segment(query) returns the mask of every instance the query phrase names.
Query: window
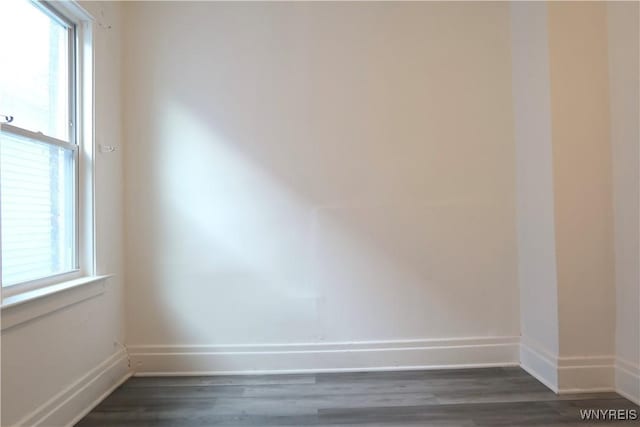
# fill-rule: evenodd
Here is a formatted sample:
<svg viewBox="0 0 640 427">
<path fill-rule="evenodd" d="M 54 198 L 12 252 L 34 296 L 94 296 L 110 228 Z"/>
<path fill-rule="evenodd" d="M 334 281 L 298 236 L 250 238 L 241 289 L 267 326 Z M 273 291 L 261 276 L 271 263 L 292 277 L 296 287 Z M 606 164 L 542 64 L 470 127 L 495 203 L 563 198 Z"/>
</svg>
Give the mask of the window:
<svg viewBox="0 0 640 427">
<path fill-rule="evenodd" d="M 76 97 L 76 25 L 45 3 L 24 1 L 10 1 L 3 3 L 0 15 L 0 38 L 3 42 L 0 72 L 0 134 L 0 224 L 1 283 L 4 288 L 79 272 L 79 168 L 80 150 L 78 144 Z"/>
</svg>

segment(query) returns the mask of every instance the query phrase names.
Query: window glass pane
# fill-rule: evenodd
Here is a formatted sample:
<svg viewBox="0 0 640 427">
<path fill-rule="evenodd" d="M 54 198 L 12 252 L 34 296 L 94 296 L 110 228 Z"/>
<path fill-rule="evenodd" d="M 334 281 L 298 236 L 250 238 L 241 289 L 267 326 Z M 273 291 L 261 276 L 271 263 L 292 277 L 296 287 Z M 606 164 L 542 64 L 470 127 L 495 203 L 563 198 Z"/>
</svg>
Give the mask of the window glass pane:
<svg viewBox="0 0 640 427">
<path fill-rule="evenodd" d="M 3 1 L 0 7 L 0 39 L 2 43 L 2 55 L 4 59 L 0 68 L 0 114 L 15 116 L 12 125 L 38 132 L 64 140 L 69 141 L 69 62 L 68 29 L 41 9 L 30 2 L 21 1 Z"/>
<path fill-rule="evenodd" d="M 74 244 L 75 240 L 74 211 L 75 200 L 74 181 L 74 158 L 73 151 L 56 146 L 0 132 L 0 195 L 1 217 L 2 269 L 2 284 L 5 286 L 69 271 L 75 268 Z"/>
</svg>

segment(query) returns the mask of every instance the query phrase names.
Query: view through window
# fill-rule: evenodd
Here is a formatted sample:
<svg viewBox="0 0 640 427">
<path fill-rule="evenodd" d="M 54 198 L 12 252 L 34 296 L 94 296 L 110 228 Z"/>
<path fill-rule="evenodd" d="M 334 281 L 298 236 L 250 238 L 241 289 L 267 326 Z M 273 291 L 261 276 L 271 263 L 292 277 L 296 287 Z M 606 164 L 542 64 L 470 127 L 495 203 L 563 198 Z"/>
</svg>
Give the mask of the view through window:
<svg viewBox="0 0 640 427">
<path fill-rule="evenodd" d="M 0 75 L 0 201 L 2 286 L 9 286 L 72 271 L 77 269 L 77 173 L 78 151 L 76 143 L 74 122 L 75 112 L 74 91 L 75 27 L 44 4 L 25 1 L 11 1 L 3 3 L 0 15 L 0 38 L 3 42 Z"/>
</svg>

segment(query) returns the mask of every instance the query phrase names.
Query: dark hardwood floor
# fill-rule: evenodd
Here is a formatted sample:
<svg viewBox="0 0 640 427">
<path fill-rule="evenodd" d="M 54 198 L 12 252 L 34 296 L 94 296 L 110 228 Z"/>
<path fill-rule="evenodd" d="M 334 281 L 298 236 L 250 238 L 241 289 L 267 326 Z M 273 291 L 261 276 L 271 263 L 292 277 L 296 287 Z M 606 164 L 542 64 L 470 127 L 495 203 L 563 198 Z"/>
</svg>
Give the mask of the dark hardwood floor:
<svg viewBox="0 0 640 427">
<path fill-rule="evenodd" d="M 640 421 L 588 422 L 580 420 L 579 409 L 639 409 L 636 405 L 614 393 L 606 393 L 557 396 L 520 368 L 488 368 L 482 369 L 281 375 L 190 377 L 132 377 L 76 425 L 80 427 L 101 426 L 167 426 L 182 427 L 223 425 L 234 426 L 437 426 L 447 427 L 510 426 L 599 426 L 640 425 Z"/>
</svg>

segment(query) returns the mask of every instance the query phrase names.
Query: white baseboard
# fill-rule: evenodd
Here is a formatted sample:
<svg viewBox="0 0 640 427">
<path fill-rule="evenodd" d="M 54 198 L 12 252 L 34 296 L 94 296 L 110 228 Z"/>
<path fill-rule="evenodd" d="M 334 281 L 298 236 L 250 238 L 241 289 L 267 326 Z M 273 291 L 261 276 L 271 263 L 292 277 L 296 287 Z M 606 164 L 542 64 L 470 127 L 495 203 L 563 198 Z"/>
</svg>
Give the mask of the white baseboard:
<svg viewBox="0 0 640 427">
<path fill-rule="evenodd" d="M 18 422 L 15 426 L 54 427 L 72 426 L 76 423 L 131 375 L 126 351 L 122 348 L 68 387 L 56 395 Z"/>
<path fill-rule="evenodd" d="M 558 373 L 556 359 L 546 351 L 531 343 L 520 342 L 520 364 L 522 368 L 541 382 L 546 386 L 556 393 L 558 393 Z"/>
<path fill-rule="evenodd" d="M 590 356 L 588 357 L 562 357 L 558 358 L 558 375 L 559 393 L 578 393 L 601 392 L 609 392 L 615 390 L 614 370 L 615 362 L 615 357 L 611 356 Z"/>
<path fill-rule="evenodd" d="M 618 358 L 616 361 L 615 372 L 615 378 L 616 392 L 630 400 L 636 404 L 640 405 L 640 366 Z"/>
<path fill-rule="evenodd" d="M 562 357 L 558 357 L 542 347 L 527 340 L 521 343 L 520 353 L 521 365 L 525 370 L 555 392 L 560 394 L 575 393 L 606 392 L 615 390 L 614 370 L 615 360 L 614 356 Z"/>
<path fill-rule="evenodd" d="M 393 370 L 482 367 L 497 366 L 518 366 L 519 337 L 480 337 L 476 338 L 421 340 L 292 344 L 206 346 L 128 345 L 134 375 L 196 375 L 321 372 Z"/>
</svg>

